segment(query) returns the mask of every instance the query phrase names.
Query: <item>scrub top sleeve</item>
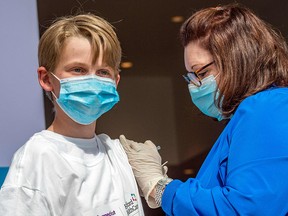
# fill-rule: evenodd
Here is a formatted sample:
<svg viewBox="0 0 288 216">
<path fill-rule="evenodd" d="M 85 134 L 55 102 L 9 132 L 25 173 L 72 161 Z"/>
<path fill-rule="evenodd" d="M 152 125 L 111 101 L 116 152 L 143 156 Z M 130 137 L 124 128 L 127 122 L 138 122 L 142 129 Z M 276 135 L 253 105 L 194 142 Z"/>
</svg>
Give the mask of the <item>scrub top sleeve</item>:
<svg viewBox="0 0 288 216">
<path fill-rule="evenodd" d="M 215 187 L 211 189 L 206 189 L 202 187 L 197 179 L 191 178 L 183 183 L 181 181 L 175 180 L 168 184 L 164 192 L 162 199 L 162 208 L 167 215 L 172 216 L 195 215 L 237 215 L 227 199 L 225 197 L 222 192 L 222 187 Z M 215 203 L 215 197 L 219 197 L 217 199 L 221 199 Z"/>
<path fill-rule="evenodd" d="M 182 183 L 180 180 L 173 180 L 173 181 L 169 183 L 166 187 L 162 196 L 162 208 L 168 215 L 172 215 L 173 209 L 172 211 L 173 205 L 173 200 L 178 188 Z"/>
</svg>

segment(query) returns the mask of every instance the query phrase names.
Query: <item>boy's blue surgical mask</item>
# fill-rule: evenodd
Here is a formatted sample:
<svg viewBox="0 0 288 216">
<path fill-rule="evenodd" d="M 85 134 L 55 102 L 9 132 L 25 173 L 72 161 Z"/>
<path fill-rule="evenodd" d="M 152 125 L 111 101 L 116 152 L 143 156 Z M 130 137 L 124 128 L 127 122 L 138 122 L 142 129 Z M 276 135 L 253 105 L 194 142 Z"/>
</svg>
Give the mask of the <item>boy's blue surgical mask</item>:
<svg viewBox="0 0 288 216">
<path fill-rule="evenodd" d="M 216 118 L 220 121 L 224 118 L 222 114 L 215 104 L 214 99 L 214 95 L 215 97 L 215 102 L 218 98 L 219 94 L 217 87 L 216 78 L 218 75 L 215 78 L 213 75 L 209 75 L 209 76 L 205 78 L 201 81 L 202 85 L 198 87 L 193 84 L 189 84 L 188 86 L 191 97 L 194 104 L 199 108 L 201 112 L 208 116 Z M 216 97 L 215 95 L 216 92 Z"/>
<path fill-rule="evenodd" d="M 71 119 L 80 124 L 84 125 L 88 125 L 92 123 L 98 119 L 102 114 L 110 110 L 119 100 L 119 96 L 116 89 L 116 84 L 112 79 L 100 77 L 95 75 L 90 75 L 80 76 L 62 79 L 59 79 L 55 74 L 51 73 L 55 78 L 59 80 L 60 84 L 60 91 L 58 99 L 53 91 L 52 93 L 55 98 L 57 103 L 60 107 Z"/>
</svg>

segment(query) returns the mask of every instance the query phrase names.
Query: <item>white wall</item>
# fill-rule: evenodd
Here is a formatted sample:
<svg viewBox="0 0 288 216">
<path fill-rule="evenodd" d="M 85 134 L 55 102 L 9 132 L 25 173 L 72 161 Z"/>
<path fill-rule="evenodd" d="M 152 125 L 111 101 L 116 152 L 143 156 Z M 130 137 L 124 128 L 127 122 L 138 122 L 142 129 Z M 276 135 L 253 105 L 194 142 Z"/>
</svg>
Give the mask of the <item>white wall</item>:
<svg viewBox="0 0 288 216">
<path fill-rule="evenodd" d="M 42 93 L 37 80 L 37 49 L 39 37 L 38 28 L 38 24 L 36 0 L 0 0 L 0 100 L 0 166 L 9 166 L 14 152 L 27 141 L 32 134 L 40 130 L 44 129 L 45 125 L 44 116 L 44 109 Z"/>
</svg>

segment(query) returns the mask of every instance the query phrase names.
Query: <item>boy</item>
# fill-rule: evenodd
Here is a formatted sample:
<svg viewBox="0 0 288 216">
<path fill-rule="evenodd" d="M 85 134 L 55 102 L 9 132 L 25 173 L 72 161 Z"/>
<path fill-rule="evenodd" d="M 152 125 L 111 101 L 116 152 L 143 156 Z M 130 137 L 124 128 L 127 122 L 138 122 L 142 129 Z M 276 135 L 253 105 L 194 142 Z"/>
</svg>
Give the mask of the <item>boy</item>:
<svg viewBox="0 0 288 216">
<path fill-rule="evenodd" d="M 95 135 L 96 120 L 104 113 L 108 111 L 120 100 L 116 88 L 120 80 L 119 67 L 121 56 L 120 44 L 112 27 L 106 20 L 91 14 L 84 14 L 75 16 L 60 18 L 49 27 L 40 39 L 38 54 L 39 62 L 38 77 L 41 87 L 51 96 L 55 109 L 55 115 L 53 123 L 47 129 L 33 135 L 26 144 L 15 153 L 9 172 L 0 192 L 0 215 L 16 216 L 53 215 L 69 216 L 123 215 L 144 215 L 141 201 L 131 167 L 119 140 L 112 140 L 105 134 Z"/>
</svg>

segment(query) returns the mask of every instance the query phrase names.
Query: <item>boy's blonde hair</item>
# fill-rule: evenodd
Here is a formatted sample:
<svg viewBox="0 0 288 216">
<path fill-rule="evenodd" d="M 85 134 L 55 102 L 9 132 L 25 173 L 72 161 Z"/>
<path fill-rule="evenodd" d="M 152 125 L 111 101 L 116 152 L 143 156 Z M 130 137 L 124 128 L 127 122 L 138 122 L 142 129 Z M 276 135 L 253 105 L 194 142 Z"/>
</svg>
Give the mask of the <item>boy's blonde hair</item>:
<svg viewBox="0 0 288 216">
<path fill-rule="evenodd" d="M 90 41 L 92 49 L 95 54 L 93 60 L 94 64 L 99 56 L 99 52 L 102 47 L 103 51 L 103 61 L 109 66 L 114 69 L 115 69 L 115 73 L 118 73 L 121 59 L 121 50 L 120 43 L 114 30 L 112 25 L 108 22 L 102 18 L 95 15 L 88 13 L 90 14 L 84 14 L 73 16 L 67 16 L 59 18 L 45 31 L 40 40 L 38 50 L 38 56 L 39 66 L 44 66 L 47 71 L 53 72 L 59 60 L 65 40 L 70 37 L 76 36 L 77 37 L 85 37 Z"/>
</svg>

